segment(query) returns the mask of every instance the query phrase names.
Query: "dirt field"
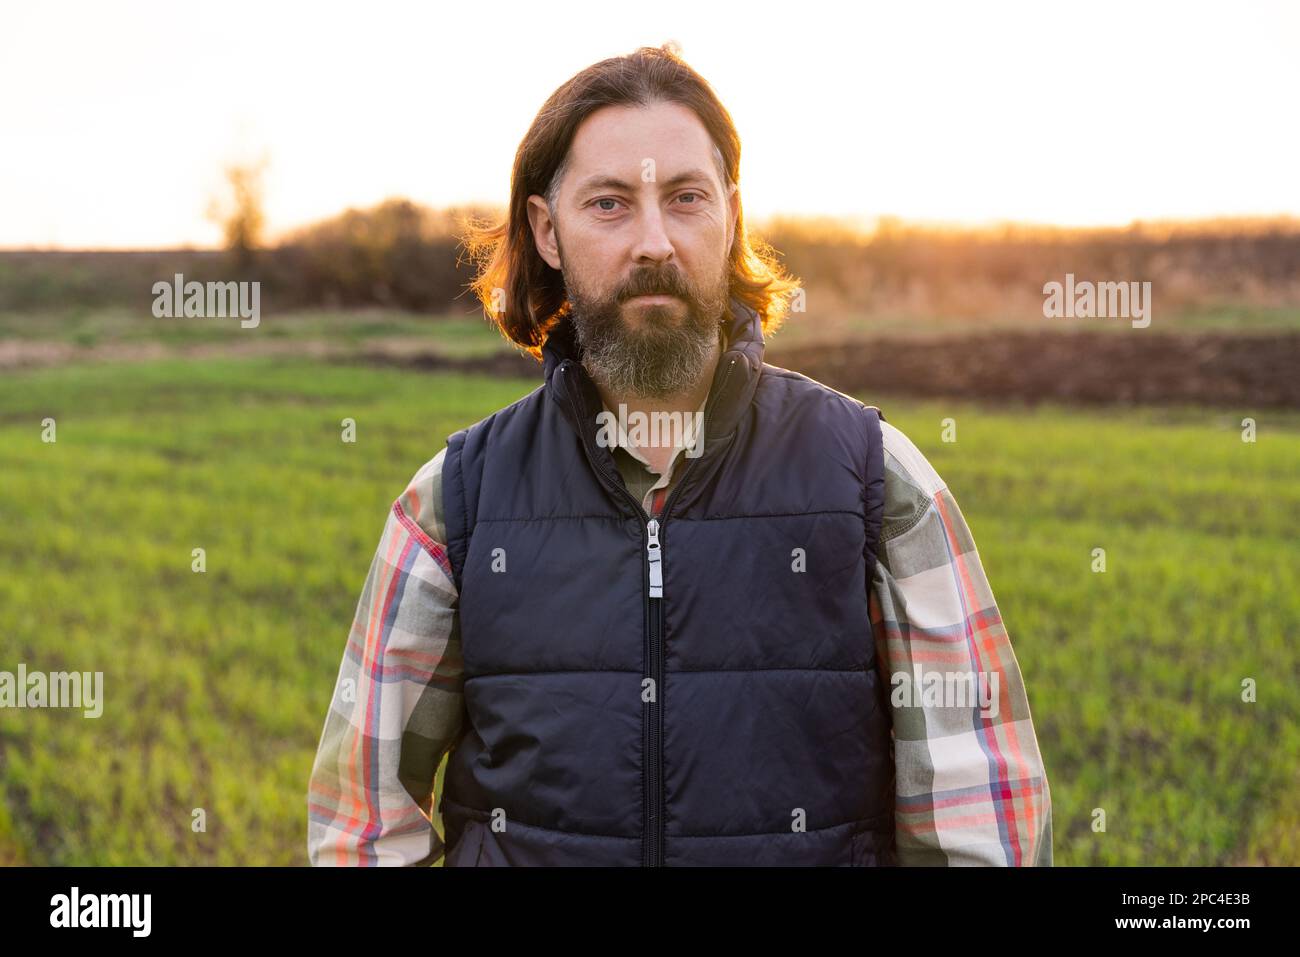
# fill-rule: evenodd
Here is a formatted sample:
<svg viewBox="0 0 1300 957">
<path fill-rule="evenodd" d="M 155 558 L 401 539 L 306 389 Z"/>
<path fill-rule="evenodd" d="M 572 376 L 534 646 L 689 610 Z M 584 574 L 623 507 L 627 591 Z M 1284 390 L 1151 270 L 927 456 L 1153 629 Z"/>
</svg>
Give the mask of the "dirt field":
<svg viewBox="0 0 1300 957">
<path fill-rule="evenodd" d="M 767 361 L 800 372 L 842 391 L 1029 401 L 1050 400 L 1078 404 L 1193 403 L 1211 406 L 1300 407 L 1300 332 L 1245 336 L 1215 333 L 1160 335 L 1101 333 L 1001 333 L 994 335 L 951 336 L 925 339 L 881 338 L 847 348 L 772 349 Z"/>
</svg>

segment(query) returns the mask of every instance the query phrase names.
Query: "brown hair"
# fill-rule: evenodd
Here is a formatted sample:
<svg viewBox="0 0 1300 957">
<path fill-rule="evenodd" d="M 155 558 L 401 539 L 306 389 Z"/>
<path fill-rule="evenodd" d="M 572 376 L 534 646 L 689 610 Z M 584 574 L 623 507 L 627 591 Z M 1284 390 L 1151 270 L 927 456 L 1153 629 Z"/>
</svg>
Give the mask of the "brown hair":
<svg viewBox="0 0 1300 957">
<path fill-rule="evenodd" d="M 535 246 L 527 211 L 527 199 L 534 194 L 544 195 L 552 212 L 572 141 L 580 124 L 594 111 L 609 105 L 646 106 L 663 101 L 680 103 L 696 112 L 714 142 L 714 158 L 724 187 L 739 182 L 740 140 L 730 116 L 705 79 L 682 60 L 671 42 L 658 48 L 643 47 L 629 55 L 605 59 L 581 71 L 555 90 L 543 105 L 515 154 L 507 219 L 497 224 L 470 221 L 464 243 L 479 272 L 471 288 L 503 335 L 538 359 L 550 329 L 569 309 L 561 273 L 544 262 Z M 778 329 L 789 307 L 789 297 L 799 283 L 783 271 L 769 245 L 746 232 L 742 205 L 739 209 L 730 257 L 729 293 L 759 313 L 765 335 Z"/>
</svg>

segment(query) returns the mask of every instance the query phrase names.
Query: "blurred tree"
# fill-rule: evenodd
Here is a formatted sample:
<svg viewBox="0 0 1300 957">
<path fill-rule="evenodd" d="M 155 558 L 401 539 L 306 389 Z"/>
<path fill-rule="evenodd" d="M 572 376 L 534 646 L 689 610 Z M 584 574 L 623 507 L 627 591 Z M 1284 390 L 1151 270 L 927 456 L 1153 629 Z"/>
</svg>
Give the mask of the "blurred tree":
<svg viewBox="0 0 1300 957">
<path fill-rule="evenodd" d="M 263 176 L 269 160 L 264 156 L 256 161 L 239 161 L 228 163 L 225 168 L 226 192 L 209 203 L 208 217 L 220 225 L 223 231 L 225 245 L 232 255 L 235 267 L 242 271 L 253 264 L 255 250 L 261 245 L 265 224 L 263 192 Z"/>
</svg>

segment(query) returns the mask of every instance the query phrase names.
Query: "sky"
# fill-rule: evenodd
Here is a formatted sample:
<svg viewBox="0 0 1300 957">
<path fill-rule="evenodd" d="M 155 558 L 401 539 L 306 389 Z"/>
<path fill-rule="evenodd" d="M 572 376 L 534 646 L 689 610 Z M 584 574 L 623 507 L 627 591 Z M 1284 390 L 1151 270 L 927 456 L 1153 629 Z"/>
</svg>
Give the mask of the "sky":
<svg viewBox="0 0 1300 957">
<path fill-rule="evenodd" d="M 1234 215 L 1300 215 L 1300 3 L 1226 2 L 847 3 L 800 0 L 796 3 L 474 3 L 92 2 L 0 3 L 0 247 L 131 248 L 219 244 L 221 232 L 206 214 L 227 162 L 266 156 L 266 211 L 271 234 L 397 195 L 435 206 L 506 202 L 513 154 L 544 99 L 570 76 L 599 59 L 673 40 L 726 104 L 742 136 L 741 191 L 750 222 L 778 214 L 869 220 L 879 215 L 970 224 L 1000 221 L 1093 225 Z"/>
</svg>

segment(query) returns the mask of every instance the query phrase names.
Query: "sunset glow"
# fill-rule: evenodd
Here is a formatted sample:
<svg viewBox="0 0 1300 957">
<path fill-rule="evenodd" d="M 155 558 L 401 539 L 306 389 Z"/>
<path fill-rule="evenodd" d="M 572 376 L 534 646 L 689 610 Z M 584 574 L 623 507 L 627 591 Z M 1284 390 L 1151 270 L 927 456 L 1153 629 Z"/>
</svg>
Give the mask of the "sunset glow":
<svg viewBox="0 0 1300 957">
<path fill-rule="evenodd" d="M 599 59 L 675 39 L 687 61 L 709 79 L 731 112 L 743 139 L 741 190 L 750 220 L 783 213 L 869 219 L 883 214 L 968 223 L 1009 220 L 1079 225 L 1227 215 L 1300 214 L 1300 132 L 1293 115 L 1300 84 L 1300 6 L 1277 3 L 1199 4 L 747 4 L 555 5 L 500 4 L 204 4 L 55 2 L 7 9 L 0 17 L 0 246 L 91 247 L 215 246 L 221 234 L 204 214 L 227 160 L 267 155 L 266 208 L 271 233 L 396 195 L 434 206 L 505 202 L 515 148 L 545 97 L 573 73 Z"/>
</svg>

